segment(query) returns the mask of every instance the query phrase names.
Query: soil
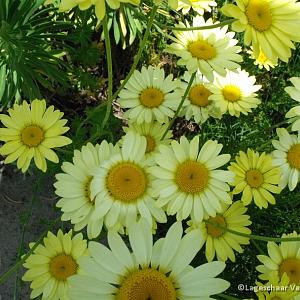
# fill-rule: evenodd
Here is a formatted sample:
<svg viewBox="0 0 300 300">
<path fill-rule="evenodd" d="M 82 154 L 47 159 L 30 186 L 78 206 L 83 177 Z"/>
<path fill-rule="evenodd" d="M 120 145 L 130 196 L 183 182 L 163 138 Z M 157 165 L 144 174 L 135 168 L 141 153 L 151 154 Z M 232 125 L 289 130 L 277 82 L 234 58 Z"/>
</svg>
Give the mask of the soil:
<svg viewBox="0 0 300 300">
<path fill-rule="evenodd" d="M 25 176 L 12 166 L 0 167 L 0 274 L 2 274 L 10 268 L 18 259 L 18 251 L 22 237 L 22 233 L 25 228 L 24 237 L 24 241 L 21 254 L 22 255 L 28 251 L 28 243 L 36 241 L 48 227 L 51 222 L 59 216 L 59 212 L 54 210 L 55 196 L 51 179 L 45 181 L 41 189 L 37 192 L 37 196 L 32 206 L 32 214 L 28 217 L 30 211 L 34 188 L 36 184 L 35 177 L 27 175 Z M 15 272 L 4 284 L 0 285 L 0 300 L 28 300 L 30 294 L 29 283 L 24 283 L 17 279 L 17 295 L 14 296 L 16 277 Z M 19 273 L 19 279 L 24 273 L 24 268 L 20 266 Z M 28 219 L 28 224 L 24 227 L 24 223 Z"/>
</svg>

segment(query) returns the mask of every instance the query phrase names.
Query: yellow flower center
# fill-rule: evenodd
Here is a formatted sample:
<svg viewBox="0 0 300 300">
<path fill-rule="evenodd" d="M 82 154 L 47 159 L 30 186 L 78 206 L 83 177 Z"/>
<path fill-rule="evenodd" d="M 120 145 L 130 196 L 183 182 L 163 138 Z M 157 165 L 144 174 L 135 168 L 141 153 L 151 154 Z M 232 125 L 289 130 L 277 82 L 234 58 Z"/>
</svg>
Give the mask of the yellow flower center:
<svg viewBox="0 0 300 300">
<path fill-rule="evenodd" d="M 262 32 L 268 30 L 272 25 L 272 14 L 268 2 L 264 0 L 249 0 L 245 13 L 248 19 L 249 24 L 253 26 L 257 31 Z"/>
<path fill-rule="evenodd" d="M 208 60 L 213 59 L 216 55 L 216 49 L 212 45 L 205 41 L 201 40 L 202 41 L 197 41 L 191 42 L 188 46 L 188 50 L 191 54 L 192 56 L 197 58 L 199 59 Z"/>
<path fill-rule="evenodd" d="M 292 168 L 295 168 L 300 170 L 300 144 L 295 144 L 288 150 L 287 155 L 287 160 Z"/>
<path fill-rule="evenodd" d="M 107 176 L 106 181 L 107 188 L 113 197 L 117 200 L 124 202 L 134 202 L 142 196 L 146 190 L 147 186 L 147 180 L 146 175 L 143 169 L 137 165 L 133 163 L 127 162 L 118 164 L 110 169 Z"/>
<path fill-rule="evenodd" d="M 44 139 L 44 131 L 38 126 L 34 125 L 30 125 L 30 126 L 24 128 L 21 132 L 21 137 L 23 144 L 24 144 L 30 147 L 35 147 L 39 145 Z"/>
<path fill-rule="evenodd" d="M 232 85 L 227 85 L 223 88 L 222 93 L 225 99 L 226 100 L 230 102 L 235 102 L 240 100 L 241 96 L 241 91 L 239 87 Z"/>
<path fill-rule="evenodd" d="M 91 194 L 90 185 L 93 178 L 92 176 L 89 176 L 84 186 L 85 196 L 87 200 L 87 201 L 93 205 L 96 204 L 93 202 L 96 200 L 91 198 Z"/>
<path fill-rule="evenodd" d="M 289 278 L 291 284 L 300 284 L 300 260 L 296 258 L 288 258 L 284 260 L 283 261 L 279 267 L 279 274 L 281 278 L 283 274 L 286 273 Z"/>
<path fill-rule="evenodd" d="M 217 226 L 218 225 L 225 227 L 226 227 L 226 222 L 223 216 L 219 215 L 215 216 L 217 217 L 210 217 L 208 220 L 209 223 L 206 224 L 207 232 L 210 235 L 215 238 L 222 236 L 225 231 L 225 230 Z M 215 224 L 217 225 L 213 225 L 213 223 Z"/>
<path fill-rule="evenodd" d="M 159 107 L 164 100 L 164 96 L 163 92 L 156 88 L 148 88 L 144 90 L 143 90 L 139 98 L 142 105 L 149 108 Z"/>
<path fill-rule="evenodd" d="M 282 298 L 275 296 L 276 297 L 272 297 L 271 300 L 282 300 Z"/>
<path fill-rule="evenodd" d="M 145 135 L 145 137 L 147 141 L 146 151 L 144 152 L 148 153 L 154 151 L 155 147 L 156 147 L 156 143 L 154 138 L 150 135 Z"/>
<path fill-rule="evenodd" d="M 130 274 L 122 283 L 118 291 L 116 296 L 116 300 L 177 300 L 176 291 L 170 278 L 164 274 L 154 269 L 148 268 L 150 269 L 137 270 Z"/>
<path fill-rule="evenodd" d="M 210 103 L 209 99 L 208 101 L 209 96 L 212 94 L 202 83 L 191 88 L 189 95 L 189 99 L 191 103 L 197 106 L 201 107 L 205 107 L 209 105 Z"/>
<path fill-rule="evenodd" d="M 56 279 L 61 281 L 65 281 L 69 277 L 77 273 L 78 266 L 76 262 L 71 255 L 60 254 L 55 257 L 51 259 L 49 266 L 49 270 L 52 276 Z"/>
<path fill-rule="evenodd" d="M 258 62 L 262 64 L 263 64 L 267 61 L 267 57 L 261 50 L 257 59 Z"/>
<path fill-rule="evenodd" d="M 249 186 L 253 188 L 257 188 L 261 186 L 264 182 L 264 179 L 262 173 L 258 170 L 254 169 L 246 172 L 246 180 Z"/>
<path fill-rule="evenodd" d="M 180 190 L 184 192 L 189 194 L 193 194 L 201 192 L 205 189 L 208 183 L 209 179 L 209 172 L 207 168 L 203 164 L 193 161 L 188 160 L 179 165 L 176 171 L 175 176 L 175 181 Z"/>
</svg>

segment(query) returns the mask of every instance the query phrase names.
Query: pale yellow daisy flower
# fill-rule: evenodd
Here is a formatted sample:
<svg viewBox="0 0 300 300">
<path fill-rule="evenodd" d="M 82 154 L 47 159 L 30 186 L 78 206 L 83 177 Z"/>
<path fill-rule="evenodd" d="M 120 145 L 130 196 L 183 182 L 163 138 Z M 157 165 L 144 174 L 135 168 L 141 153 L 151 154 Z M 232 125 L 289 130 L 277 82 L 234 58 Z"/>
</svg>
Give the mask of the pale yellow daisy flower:
<svg viewBox="0 0 300 300">
<path fill-rule="evenodd" d="M 249 54 L 250 54 L 250 58 L 255 60 L 254 63 L 256 65 L 261 69 L 265 68 L 266 70 L 270 71 L 270 68 L 276 68 L 274 67 L 278 65 L 278 59 L 276 58 L 272 60 L 269 58 L 260 50 L 259 53 L 254 53 L 253 51 L 253 47 L 250 48 L 252 49 L 246 52 Z"/>
<path fill-rule="evenodd" d="M 278 186 L 282 189 L 288 185 L 289 190 L 291 191 L 295 189 L 300 179 L 300 132 L 298 132 L 298 135 L 290 135 L 285 128 L 277 128 L 276 130 L 279 140 L 273 140 L 272 143 L 276 150 L 272 151 L 274 165 L 281 168 L 281 178 Z"/>
<path fill-rule="evenodd" d="M 227 69 L 232 70 L 236 69 L 240 67 L 238 63 L 242 61 L 242 57 L 238 54 L 241 50 L 241 47 L 237 46 L 238 41 L 234 37 L 234 32 L 227 32 L 228 26 L 213 29 L 189 31 L 182 31 L 174 30 L 173 33 L 176 37 L 171 39 L 175 42 L 168 46 L 167 45 L 166 51 L 180 57 L 177 63 L 185 66 L 190 74 L 191 74 L 198 70 L 211 82 L 213 81 L 214 71 L 225 77 Z M 210 19 L 205 22 L 204 18 L 200 16 L 193 17 L 192 27 L 206 26 L 216 24 Z M 181 23 L 177 27 L 185 28 L 191 27 L 189 23 L 185 24 Z"/>
<path fill-rule="evenodd" d="M 225 267 L 225 263 L 217 261 L 194 267 L 189 265 L 197 253 L 201 238 L 197 230 L 193 230 L 182 237 L 183 229 L 180 222 L 174 223 L 167 232 L 166 237 L 158 240 L 154 244 L 150 224 L 143 218 L 139 223 L 129 226 L 129 233 L 130 249 L 118 234 L 112 231 L 108 232 L 108 242 L 110 249 L 97 242 L 89 242 L 89 249 L 92 258 L 82 258 L 79 263 L 83 272 L 68 279 L 71 285 L 70 294 L 72 300 L 94 300 L 98 299 L 135 300 L 149 299 L 168 300 L 211 299 L 210 296 L 223 292 L 230 286 L 229 282 L 215 277 L 222 272 Z"/>
<path fill-rule="evenodd" d="M 292 131 L 300 131 L 300 105 L 299 105 L 292 108 L 286 113 L 285 117 L 289 119 L 288 122 L 292 124 L 292 128 L 291 126 Z M 300 102 L 300 77 L 294 77 L 290 78 L 291 83 L 292 81 L 293 86 L 286 87 L 285 90 L 289 95 L 291 98 L 298 102 Z"/>
<path fill-rule="evenodd" d="M 216 107 L 214 101 L 208 99 L 212 95 L 211 88 L 211 84 L 201 75 L 198 72 L 191 86 L 190 90 L 183 107 L 180 112 L 180 116 L 184 116 L 188 120 L 192 119 L 197 123 L 204 123 L 210 117 L 221 119 L 222 115 L 220 108 Z M 187 71 L 182 78 L 183 79 L 180 86 L 182 94 L 184 94 L 190 80 L 191 76 Z"/>
<path fill-rule="evenodd" d="M 103 221 L 103 217 L 98 217 L 97 212 L 95 198 L 91 197 L 90 185 L 93 178 L 93 174 L 101 164 L 104 161 L 117 152 L 117 148 L 105 141 L 100 144 L 93 146 L 90 142 L 80 150 L 75 150 L 74 152 L 73 163 L 65 162 L 62 165 L 62 169 L 65 173 L 60 173 L 55 176 L 57 180 L 54 184 L 56 194 L 62 198 L 57 202 L 56 206 L 60 208 L 63 213 L 61 218 L 64 222 L 70 220 L 73 225 L 75 231 L 79 231 L 86 227 L 89 240 L 90 239 L 94 239 L 99 235 L 102 229 Z"/>
<path fill-rule="evenodd" d="M 166 77 L 163 69 L 156 67 L 149 66 L 148 68 L 142 67 L 141 71 L 135 70 L 133 74 L 119 95 L 118 102 L 122 108 L 127 109 L 124 115 L 127 118 L 132 122 L 136 122 L 137 124 L 150 123 L 155 120 L 161 123 L 166 123 L 173 117 L 181 99 L 178 89 L 178 83 L 171 74 Z"/>
<path fill-rule="evenodd" d="M 300 293 L 300 287 L 298 287 L 294 284 L 290 284 L 289 279 L 289 278 L 285 272 L 280 279 L 275 274 L 269 279 L 268 283 L 264 284 L 259 282 L 256 282 L 256 286 L 258 290 L 256 294 L 259 300 L 297 300 Z"/>
<path fill-rule="evenodd" d="M 205 11 L 210 12 L 211 12 L 211 7 L 216 7 L 217 5 L 217 3 L 213 0 L 183 0 L 181 1 L 179 0 L 177 10 L 182 10 L 182 12 L 184 15 L 188 13 L 192 9 L 198 13 L 199 15 L 203 15 Z"/>
<path fill-rule="evenodd" d="M 272 193 L 276 193 L 277 194 L 281 192 L 281 188 L 277 187 L 280 181 L 280 168 L 274 167 L 272 157 L 264 152 L 260 156 L 260 154 L 248 148 L 247 153 L 240 151 L 238 156 L 235 157 L 236 162 L 232 162 L 228 169 L 235 174 L 235 181 L 231 184 L 235 187 L 231 193 L 236 194 L 243 193 L 241 199 L 244 205 L 249 205 L 254 199 L 254 203 L 260 208 L 268 208 L 268 203 L 275 204 L 275 199 Z"/>
<path fill-rule="evenodd" d="M 268 256 L 264 255 L 258 255 L 257 258 L 263 264 L 256 267 L 256 268 L 261 274 L 257 277 L 263 280 L 271 280 L 275 276 L 280 280 L 285 273 L 287 274 L 290 283 L 295 285 L 300 286 L 300 241 L 290 241 L 286 242 L 281 242 L 279 245 L 274 242 L 268 242 L 267 246 L 268 250 Z M 281 238 L 294 237 L 300 237 L 295 231 L 290 234 L 283 234 Z"/>
<path fill-rule="evenodd" d="M 231 4 L 227 4 L 220 10 L 226 15 L 236 19 L 232 24 L 232 29 L 237 32 L 245 32 L 244 37 L 244 44 L 253 46 L 253 50 L 256 56 L 259 55 L 260 50 L 269 58 L 272 60 L 279 58 L 283 61 L 287 62 L 291 55 L 291 49 L 296 49 L 292 41 L 299 42 L 300 40 L 300 33 L 299 29 L 300 25 L 300 3 L 295 0 L 236 0 L 237 5 Z"/>
<path fill-rule="evenodd" d="M 115 228 L 119 230 L 122 227 L 128 227 L 130 223 L 135 221 L 141 216 L 147 219 L 151 225 L 157 221 L 162 223 L 167 221 L 164 211 L 156 205 L 155 192 L 153 184 L 153 177 L 150 173 L 148 167 L 148 163 L 145 158 L 146 144 L 146 138 L 131 131 L 129 131 L 124 138 L 121 149 L 116 153 L 110 153 L 109 158 L 102 163 L 94 172 L 94 176 L 90 183 L 91 198 L 95 200 L 96 209 L 95 214 L 98 218 L 103 218 L 107 228 Z"/>
<path fill-rule="evenodd" d="M 26 260 L 23 266 L 28 269 L 22 278 L 23 281 L 32 281 L 30 286 L 32 290 L 30 295 L 30 299 L 36 298 L 40 296 L 42 300 L 70 300 L 69 294 L 70 286 L 69 288 L 68 278 L 80 272 L 80 267 L 78 261 L 82 256 L 87 256 L 87 242 L 80 233 L 72 237 L 72 230 L 65 234 L 60 229 L 56 235 L 50 232 L 47 235 L 43 240 L 44 245 L 40 244 Z M 33 247 L 34 243 L 30 243 L 29 246 Z"/>
<path fill-rule="evenodd" d="M 225 154 L 219 155 L 223 146 L 216 141 L 209 140 L 201 147 L 199 144 L 199 136 L 195 137 L 189 142 L 186 137 L 182 136 L 180 142 L 172 141 L 171 146 L 161 146 L 159 149 L 160 153 L 154 157 L 158 166 L 154 166 L 149 169 L 153 175 L 157 178 L 154 182 L 155 190 L 159 197 L 157 202 L 157 206 L 164 207 L 169 215 L 176 215 L 178 220 L 182 220 L 191 216 L 196 222 L 200 222 L 208 216 L 214 216 L 222 211 L 221 203 L 231 204 L 231 199 L 228 193 L 230 189 L 227 183 L 232 180 L 234 174 L 229 171 L 217 170 L 230 160 L 230 154 Z"/>
<path fill-rule="evenodd" d="M 0 155 L 8 155 L 3 163 L 11 163 L 17 160 L 17 166 L 22 172 L 26 172 L 33 157 L 36 167 L 44 172 L 47 168 L 46 159 L 58 164 L 59 158 L 51 148 L 61 147 L 72 143 L 72 140 L 62 135 L 70 129 L 64 126 L 67 122 L 67 119 L 62 119 L 63 113 L 51 106 L 46 109 L 46 100 L 33 100 L 30 105 L 25 101 L 21 104 L 14 104 L 13 108 L 8 109 L 8 115 L 0 114 L 0 120 L 6 128 L 0 128 L 0 140 L 6 142 L 0 149 Z"/>
<path fill-rule="evenodd" d="M 229 259 L 235 263 L 235 257 L 234 250 L 240 253 L 244 252 L 241 245 L 246 245 L 250 243 L 250 238 L 239 236 L 226 231 L 226 229 L 234 230 L 246 234 L 251 234 L 251 230 L 247 226 L 251 225 L 250 217 L 244 213 L 246 213 L 247 209 L 241 201 L 237 201 L 230 205 L 223 204 L 223 211 L 214 217 L 207 218 L 201 223 L 194 222 L 193 220 L 188 221 L 188 225 L 190 226 L 187 231 L 195 228 L 199 228 L 203 237 L 203 242 L 205 242 L 205 255 L 208 262 L 212 261 L 216 255 L 217 260 L 224 261 Z M 219 226 L 225 227 L 225 229 L 218 227 Z M 200 248 L 203 246 L 200 243 Z"/>
<path fill-rule="evenodd" d="M 249 76 L 249 73 L 243 70 L 239 69 L 235 72 L 228 71 L 225 77 L 217 76 L 216 75 L 214 83 L 211 87 L 212 94 L 208 99 L 214 101 L 216 106 L 219 107 L 222 113 L 228 112 L 231 116 L 239 117 L 241 113 L 245 115 L 252 111 L 252 109 L 257 107 L 261 102 L 257 97 L 257 92 L 261 87 L 261 85 L 255 85 L 256 80 L 255 76 Z"/>
</svg>

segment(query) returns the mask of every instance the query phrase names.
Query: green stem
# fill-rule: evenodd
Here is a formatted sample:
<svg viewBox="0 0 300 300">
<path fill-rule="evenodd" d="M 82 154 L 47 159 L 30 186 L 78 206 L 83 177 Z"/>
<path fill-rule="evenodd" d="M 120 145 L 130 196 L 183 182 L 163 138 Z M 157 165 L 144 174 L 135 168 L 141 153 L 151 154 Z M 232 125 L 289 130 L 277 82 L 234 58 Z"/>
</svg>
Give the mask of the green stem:
<svg viewBox="0 0 300 300">
<path fill-rule="evenodd" d="M 266 254 L 259 245 L 254 239 L 252 239 L 250 240 L 253 245 L 254 245 L 257 250 L 258 250 L 259 254 L 261 254 L 265 255 Z"/>
<path fill-rule="evenodd" d="M 112 103 L 113 100 L 116 99 L 120 92 L 124 87 L 128 81 L 135 70 L 140 60 L 142 54 L 145 48 L 146 42 L 147 44 L 149 34 L 153 24 L 155 14 L 158 8 L 158 6 L 154 5 L 151 11 L 148 23 L 147 22 L 147 27 L 143 38 L 140 43 L 138 52 L 137 53 L 134 59 L 134 61 L 129 72 L 126 77 L 122 82 L 120 86 L 114 94 L 112 95 L 107 104 L 109 107 L 106 112 L 106 115 L 103 122 L 102 127 L 103 129 L 108 119 Z"/>
<path fill-rule="evenodd" d="M 41 180 L 40 176 L 34 187 L 33 194 L 32 198 L 31 199 L 30 206 L 26 215 L 25 219 L 23 223 L 22 231 L 21 232 L 21 236 L 20 240 L 17 254 L 17 258 L 20 259 L 23 253 L 24 240 L 26 229 L 27 226 L 32 215 L 32 211 L 35 203 L 37 200 L 37 194 L 40 188 L 40 178 Z M 18 291 L 19 269 L 17 269 L 16 272 L 17 272 L 14 285 L 13 300 L 17 300 L 18 298 Z"/>
<path fill-rule="evenodd" d="M 0 275 L 0 285 L 4 283 L 9 277 L 13 275 L 26 260 L 34 251 L 42 241 L 44 237 L 48 232 L 50 230 L 51 230 L 60 219 L 60 217 L 59 217 L 53 221 L 47 229 L 47 230 L 43 232 L 43 233 L 38 240 L 33 246 L 27 253 L 26 255 L 25 255 L 16 263 L 9 269 L 5 272 Z"/>
<path fill-rule="evenodd" d="M 239 236 L 245 237 L 250 239 L 263 241 L 267 242 L 271 241 L 276 242 L 285 242 L 300 241 L 300 237 L 293 237 L 281 238 L 261 236 L 258 235 L 248 234 L 240 232 L 227 228 L 226 227 L 214 222 L 212 222 L 208 220 L 204 220 L 204 222 L 211 225 L 215 227 Z"/>
<path fill-rule="evenodd" d="M 167 133 L 170 129 L 174 123 L 176 118 L 178 115 L 182 107 L 187 96 L 189 92 L 195 77 L 197 72 L 194 72 L 191 77 L 188 83 L 187 87 L 179 105 L 173 117 L 170 122 L 161 139 L 162 140 L 164 139 Z"/>
<path fill-rule="evenodd" d="M 103 20 L 103 28 L 105 40 L 106 56 L 107 60 L 108 80 L 108 93 L 107 102 L 106 113 L 104 119 L 102 123 L 101 129 L 103 129 L 108 121 L 112 105 L 113 97 L 112 98 L 113 82 L 113 76 L 112 61 L 111 46 L 109 33 L 107 15 L 106 13 L 105 16 Z"/>
<path fill-rule="evenodd" d="M 174 31 L 184 31 L 203 30 L 214 29 L 216 28 L 223 27 L 223 26 L 231 24 L 234 20 L 235 19 L 230 19 L 222 22 L 211 25 L 196 27 L 178 27 L 168 26 L 156 21 L 153 22 L 162 29 L 166 29 Z"/>
</svg>

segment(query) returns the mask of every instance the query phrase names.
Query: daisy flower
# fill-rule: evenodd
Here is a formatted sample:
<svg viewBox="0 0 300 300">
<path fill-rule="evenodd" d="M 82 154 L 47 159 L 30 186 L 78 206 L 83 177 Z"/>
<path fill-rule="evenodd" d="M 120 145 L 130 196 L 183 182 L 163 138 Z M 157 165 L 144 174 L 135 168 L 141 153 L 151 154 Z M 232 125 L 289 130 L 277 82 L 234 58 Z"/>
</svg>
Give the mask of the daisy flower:
<svg viewBox="0 0 300 300">
<path fill-rule="evenodd" d="M 174 112 L 177 108 L 181 99 L 178 89 L 178 85 L 177 81 L 173 80 L 173 75 L 169 75 L 165 78 L 165 73 L 163 69 L 156 67 L 149 66 L 148 68 L 142 67 L 141 72 L 135 70 L 133 74 L 121 92 L 120 91 L 118 102 L 122 108 L 128 108 L 124 115 L 127 118 L 131 121 L 141 124 L 145 122 L 150 123 L 156 119 L 159 123 L 165 123 L 174 116 Z"/>
<path fill-rule="evenodd" d="M 300 134 L 298 131 L 298 135 L 290 135 L 285 128 L 277 128 L 276 132 L 280 140 L 273 140 L 272 144 L 277 149 L 272 152 L 273 158 L 274 156 L 273 162 L 275 166 L 279 166 L 281 169 L 281 178 L 278 186 L 282 189 L 288 185 L 290 191 L 294 190 L 297 185 L 299 181 L 300 163 Z"/>
<path fill-rule="evenodd" d="M 106 11 L 106 2 L 110 8 L 113 9 L 119 9 L 121 3 L 129 3 L 135 5 L 139 5 L 140 1 L 141 0 L 116 0 L 112 1 L 108 0 L 62 0 L 59 6 L 59 10 L 62 12 L 67 11 L 77 6 L 77 4 L 80 10 L 86 10 L 89 8 L 93 5 L 94 5 L 95 12 L 96 16 L 100 21 L 104 18 Z"/>
<path fill-rule="evenodd" d="M 278 245 L 273 242 L 268 242 L 267 246 L 268 250 L 268 256 L 264 255 L 258 255 L 257 258 L 263 264 L 256 267 L 257 271 L 261 273 L 258 277 L 263 280 L 269 280 L 275 276 L 280 280 L 285 272 L 289 279 L 290 284 L 300 285 L 300 241 L 287 242 L 282 242 Z M 295 231 L 290 234 L 283 234 L 282 238 L 293 237 L 300 237 Z"/>
<path fill-rule="evenodd" d="M 260 50 L 268 57 L 272 60 L 276 60 L 278 56 L 283 61 L 287 62 L 291 54 L 291 49 L 296 49 L 292 41 L 299 42 L 300 40 L 300 33 L 299 29 L 300 21 L 300 3 L 298 3 L 294 0 L 280 0 L 276 1 L 272 0 L 236 0 L 237 5 L 231 4 L 226 4 L 221 10 L 225 15 L 237 19 L 232 24 L 232 29 L 237 32 L 245 32 L 244 37 L 244 41 L 245 45 L 252 45 L 255 55 L 258 55 Z"/>
<path fill-rule="evenodd" d="M 242 62 L 242 57 L 238 54 L 241 50 L 241 47 L 237 46 L 238 41 L 234 37 L 234 32 L 227 32 L 228 26 L 223 26 L 225 27 L 206 30 L 186 31 L 182 31 L 174 30 L 173 33 L 175 35 L 174 42 L 166 48 L 166 51 L 181 57 L 178 61 L 178 64 L 186 66 L 187 70 L 191 74 L 198 70 L 211 82 L 213 81 L 213 70 L 224 77 L 226 74 L 226 69 L 237 69 L 239 66 L 238 62 Z M 203 17 L 199 16 L 193 17 L 193 27 L 206 26 L 215 24 L 210 18 L 206 23 Z M 187 23 L 186 26 L 181 22 L 177 27 L 187 28 L 191 26 Z"/>
<path fill-rule="evenodd" d="M 155 156 L 155 160 L 158 165 L 149 168 L 153 175 L 157 178 L 154 183 L 159 198 L 157 202 L 158 206 L 166 208 L 168 214 L 172 215 L 176 214 L 178 220 L 182 220 L 190 216 L 197 222 L 201 222 L 205 216 L 214 216 L 222 211 L 221 202 L 231 204 L 231 199 L 228 193 L 230 189 L 227 183 L 233 179 L 233 174 L 229 171 L 215 170 L 225 164 L 230 160 L 230 154 L 225 154 L 219 155 L 223 146 L 215 141 L 209 140 L 199 149 L 199 136 L 195 137 L 189 142 L 186 137 L 182 136 L 179 143 L 175 140 L 171 142 L 171 146 L 161 146 L 159 149 L 160 153 Z"/>
<path fill-rule="evenodd" d="M 208 81 L 201 78 L 202 76 L 198 73 L 193 82 L 190 89 L 188 96 L 182 109 L 179 116 L 184 116 L 187 120 L 194 119 L 196 123 L 203 123 L 211 116 L 220 119 L 222 116 L 220 109 L 216 107 L 213 101 L 209 100 L 209 98 L 212 94 L 210 90 L 210 85 Z M 191 77 L 191 75 L 186 71 L 183 77 L 183 80 L 180 87 L 183 95 L 187 87 Z"/>
<path fill-rule="evenodd" d="M 47 168 L 46 158 L 55 163 L 59 162 L 58 155 L 50 148 L 61 147 L 69 144 L 73 141 L 61 135 L 69 130 L 69 127 L 63 126 L 67 123 L 67 119 L 62 119 L 63 113 L 58 110 L 54 110 L 54 105 L 46 109 L 46 100 L 33 100 L 30 105 L 25 101 L 21 104 L 14 104 L 13 108 L 8 109 L 9 116 L 4 114 L 0 114 L 0 120 L 6 128 L 0 128 L 0 140 L 6 142 L 0 149 L 0 155 L 8 155 L 3 163 L 11 163 L 17 160 L 17 166 L 22 172 L 26 172 L 33 157 L 36 167 L 44 172 Z"/>
<path fill-rule="evenodd" d="M 273 166 L 273 161 L 272 157 L 264 152 L 260 155 L 252 150 L 248 148 L 247 153 L 240 151 L 238 156 L 235 157 L 236 162 L 231 163 L 231 165 L 227 168 L 235 174 L 235 179 L 232 185 L 234 186 L 232 193 L 235 194 L 243 193 L 241 199 L 244 205 L 249 205 L 253 198 L 255 203 L 260 209 L 268 207 L 268 203 L 275 204 L 275 198 L 271 193 L 279 194 L 282 190 L 278 186 L 280 179 L 280 168 Z"/>
<path fill-rule="evenodd" d="M 172 133 L 170 129 L 162 141 L 163 133 L 167 130 L 169 123 L 163 124 L 154 121 L 151 123 L 147 123 L 137 124 L 134 122 L 130 122 L 128 127 L 122 127 L 125 133 L 132 131 L 145 137 L 147 142 L 146 147 L 145 156 L 149 161 L 153 161 L 153 158 L 156 153 L 158 153 L 158 149 L 160 145 L 169 145 L 171 141 Z"/>
<path fill-rule="evenodd" d="M 256 65 L 261 69 L 265 68 L 268 71 L 270 71 L 270 68 L 276 68 L 274 67 L 278 65 L 278 60 L 277 58 L 273 60 L 272 60 L 265 55 L 261 50 L 257 53 L 254 53 L 253 51 L 253 47 L 251 47 L 252 49 L 246 52 L 249 54 L 250 54 L 250 58 L 255 60 L 254 63 Z"/>
<path fill-rule="evenodd" d="M 289 279 L 286 273 L 284 273 L 281 279 L 274 275 L 270 278 L 269 282 L 265 284 L 259 283 L 261 282 L 256 282 L 256 285 L 258 289 L 258 291 L 256 294 L 258 298 L 258 300 L 272 300 L 276 299 L 281 300 L 297 300 L 296 296 L 299 295 L 299 291 L 297 291 L 297 286 L 289 284 Z"/>
<path fill-rule="evenodd" d="M 110 249 L 97 242 L 89 242 L 90 257 L 81 259 L 79 263 L 83 273 L 74 276 L 68 280 L 71 284 L 70 295 L 72 300 L 116 299 L 121 300 L 162 299 L 167 300 L 210 299 L 210 295 L 221 293 L 229 287 L 229 282 L 215 277 L 222 272 L 226 264 L 218 261 L 209 263 L 193 268 L 190 263 L 197 253 L 201 238 L 197 230 L 192 231 L 182 237 L 183 230 L 180 222 L 174 223 L 168 231 L 165 238 L 161 238 L 153 244 L 153 239 L 150 224 L 143 218 L 139 223 L 129 226 L 129 233 L 130 249 L 118 234 L 112 231 L 108 232 L 108 242 Z"/>
<path fill-rule="evenodd" d="M 95 199 L 91 197 L 90 185 L 93 178 L 94 172 L 101 163 L 112 155 L 118 151 L 112 145 L 104 141 L 100 144 L 94 146 L 90 143 L 82 147 L 81 151 L 77 150 L 74 151 L 73 163 L 67 162 L 63 162 L 62 167 L 63 173 L 58 174 L 55 176 L 57 180 L 54 184 L 56 194 L 62 198 L 57 202 L 56 206 L 60 208 L 63 213 L 61 218 L 64 222 L 70 220 L 73 225 L 74 223 L 74 230 L 78 231 L 87 226 L 88 239 L 94 239 L 100 234 L 103 223 L 103 218 L 98 218 L 97 213 Z"/>
<path fill-rule="evenodd" d="M 207 218 L 201 223 L 194 222 L 193 220 L 188 221 L 189 228 L 186 230 L 188 231 L 199 228 L 203 237 L 203 240 L 206 244 L 205 253 L 207 261 L 212 261 L 215 256 L 221 261 L 225 261 L 229 258 L 233 262 L 235 262 L 235 255 L 233 250 L 234 250 L 242 254 L 243 250 L 240 245 L 246 245 L 250 243 L 248 238 L 239 236 L 231 233 L 213 224 L 215 224 L 233 230 L 247 234 L 251 234 L 251 230 L 247 227 L 252 223 L 249 216 L 245 214 L 247 209 L 241 201 L 237 201 L 230 205 L 223 205 L 223 210 L 214 217 Z M 200 248 L 202 248 L 202 244 L 200 244 Z"/>
<path fill-rule="evenodd" d="M 292 123 L 292 131 L 300 131 L 300 106 L 298 105 L 289 110 L 285 116 L 287 118 L 289 118 L 289 122 Z M 300 77 L 291 77 L 290 80 L 294 86 L 290 86 L 285 88 L 285 90 L 289 95 L 290 97 L 298 102 L 300 102 Z"/>
<path fill-rule="evenodd" d="M 81 233 L 72 237 L 72 230 L 65 234 L 60 229 L 56 235 L 48 231 L 47 237 L 44 238 L 44 245 L 38 245 L 34 252 L 26 260 L 23 266 L 28 269 L 22 278 L 23 281 L 32 281 L 30 286 L 32 290 L 30 297 L 30 299 L 36 298 L 42 295 L 42 300 L 50 300 L 54 299 L 61 300 L 69 300 L 69 287 L 68 278 L 73 275 L 77 274 L 81 269 L 78 263 L 78 259 L 88 254 L 87 249 L 87 242 L 83 238 Z M 35 243 L 31 243 L 29 245 L 31 249 Z"/>
<path fill-rule="evenodd" d="M 162 209 L 157 207 L 154 198 L 153 178 L 148 170 L 148 165 L 145 159 L 146 143 L 146 138 L 130 131 L 126 135 L 123 141 L 122 148 L 115 154 L 108 154 L 109 158 L 100 165 L 95 172 L 90 184 L 91 198 L 95 200 L 96 209 L 95 213 L 98 218 L 104 218 L 104 222 L 107 228 L 124 226 L 128 227 L 129 224 L 137 219 L 138 215 L 146 218 L 151 225 L 156 221 L 161 223 L 166 222 L 166 217 Z"/>
<path fill-rule="evenodd" d="M 213 0 L 186 0 L 181 1 L 179 0 L 177 10 L 182 10 L 182 12 L 184 15 L 186 14 L 192 9 L 198 13 L 199 15 L 203 15 L 205 11 L 210 12 L 211 12 L 211 7 L 213 7 L 217 6 L 217 3 Z"/>
<path fill-rule="evenodd" d="M 235 72 L 228 71 L 226 77 L 216 76 L 214 83 L 211 87 L 212 94 L 208 99 L 214 101 L 216 106 L 220 108 L 223 114 L 228 111 L 231 116 L 239 117 L 241 113 L 246 115 L 251 112 L 252 108 L 256 108 L 261 102 L 260 100 L 256 98 L 257 96 L 256 92 L 261 88 L 261 85 L 255 85 L 256 79 L 254 75 L 249 77 L 249 73 L 243 70 L 239 69 Z"/>
</svg>

